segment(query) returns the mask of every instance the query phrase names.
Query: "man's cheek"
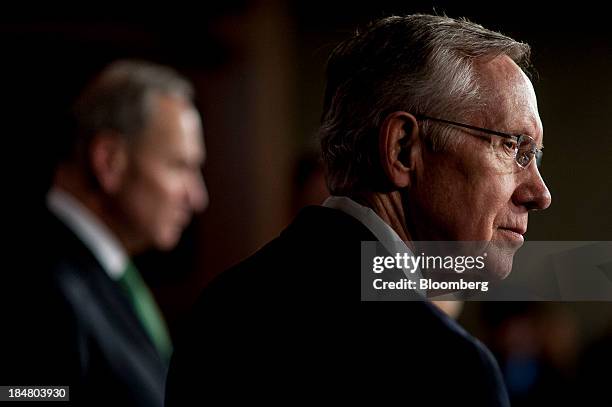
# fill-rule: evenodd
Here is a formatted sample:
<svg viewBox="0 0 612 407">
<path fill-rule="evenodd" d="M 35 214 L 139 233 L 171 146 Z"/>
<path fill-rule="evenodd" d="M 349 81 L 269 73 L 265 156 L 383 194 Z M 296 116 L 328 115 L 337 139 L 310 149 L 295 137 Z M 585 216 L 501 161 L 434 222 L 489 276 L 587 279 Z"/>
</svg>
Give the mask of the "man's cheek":
<svg viewBox="0 0 612 407">
<path fill-rule="evenodd" d="M 456 240 L 467 241 L 491 241 L 493 234 L 493 218 L 490 217 L 481 212 L 474 212 L 470 215 L 465 214 L 456 222 L 457 234 Z"/>
</svg>

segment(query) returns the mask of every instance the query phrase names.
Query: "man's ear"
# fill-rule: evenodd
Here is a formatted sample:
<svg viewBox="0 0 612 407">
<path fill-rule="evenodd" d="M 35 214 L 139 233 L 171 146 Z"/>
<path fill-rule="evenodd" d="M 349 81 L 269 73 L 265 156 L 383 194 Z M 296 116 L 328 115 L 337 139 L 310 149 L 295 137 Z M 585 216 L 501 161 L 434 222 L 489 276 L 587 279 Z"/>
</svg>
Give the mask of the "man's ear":
<svg viewBox="0 0 612 407">
<path fill-rule="evenodd" d="M 420 144 L 419 143 L 419 129 L 417 120 L 414 116 L 406 112 L 399 111 L 390 114 L 385 119 L 381 127 L 379 137 L 379 145 L 380 163 L 389 183 L 398 188 L 404 188 L 410 185 Z"/>
<path fill-rule="evenodd" d="M 89 148 L 89 154 L 90 164 L 94 175 L 103 191 L 109 194 L 113 194 L 119 190 L 124 180 L 128 162 L 128 147 L 127 143 L 121 135 L 115 132 L 108 132 L 96 133 L 91 142 Z"/>
</svg>

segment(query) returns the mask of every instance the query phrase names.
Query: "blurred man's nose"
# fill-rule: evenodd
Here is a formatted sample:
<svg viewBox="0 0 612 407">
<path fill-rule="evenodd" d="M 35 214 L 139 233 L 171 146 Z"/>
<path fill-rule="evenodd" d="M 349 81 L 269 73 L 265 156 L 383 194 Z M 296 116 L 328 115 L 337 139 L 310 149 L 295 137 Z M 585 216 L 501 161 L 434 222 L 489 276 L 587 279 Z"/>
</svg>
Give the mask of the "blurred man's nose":
<svg viewBox="0 0 612 407">
<path fill-rule="evenodd" d="M 524 169 L 525 172 L 520 174 L 522 180 L 515 192 L 513 196 L 514 203 L 519 206 L 523 206 L 530 210 L 542 210 L 548 208 L 551 203 L 551 195 L 534 161 L 529 167 Z"/>
<path fill-rule="evenodd" d="M 199 212 L 204 211 L 208 207 L 209 201 L 209 196 L 207 188 L 204 180 L 202 176 L 198 175 L 187 190 L 188 197 L 190 208 L 195 212 Z"/>
</svg>

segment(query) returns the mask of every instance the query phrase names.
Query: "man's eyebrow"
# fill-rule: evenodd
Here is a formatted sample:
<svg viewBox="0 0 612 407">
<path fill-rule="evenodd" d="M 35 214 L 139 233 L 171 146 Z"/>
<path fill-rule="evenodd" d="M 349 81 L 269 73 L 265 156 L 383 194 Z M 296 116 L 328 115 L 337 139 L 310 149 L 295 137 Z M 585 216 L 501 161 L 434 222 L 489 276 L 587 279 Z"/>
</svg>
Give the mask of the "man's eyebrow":
<svg viewBox="0 0 612 407">
<path fill-rule="evenodd" d="M 518 131 L 509 131 L 509 134 L 518 135 L 525 135 L 530 137 L 536 141 L 543 140 L 543 131 L 540 131 L 535 120 L 522 125 L 519 125 L 516 127 Z M 539 148 L 544 146 L 542 144 Z"/>
</svg>

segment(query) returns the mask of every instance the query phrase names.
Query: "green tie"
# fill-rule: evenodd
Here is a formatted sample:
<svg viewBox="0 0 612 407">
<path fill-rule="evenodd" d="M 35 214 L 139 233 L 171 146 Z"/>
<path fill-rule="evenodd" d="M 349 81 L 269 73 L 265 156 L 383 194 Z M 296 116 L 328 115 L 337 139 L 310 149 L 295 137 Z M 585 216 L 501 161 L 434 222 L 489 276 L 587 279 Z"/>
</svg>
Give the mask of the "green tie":
<svg viewBox="0 0 612 407">
<path fill-rule="evenodd" d="M 132 262 L 128 262 L 125 271 L 119 281 L 119 283 L 125 291 L 129 298 L 140 321 L 149 335 L 162 358 L 168 363 L 172 352 L 172 346 L 166 325 L 159 309 L 152 295 L 135 266 Z"/>
</svg>

